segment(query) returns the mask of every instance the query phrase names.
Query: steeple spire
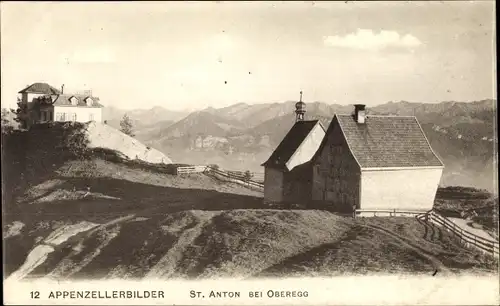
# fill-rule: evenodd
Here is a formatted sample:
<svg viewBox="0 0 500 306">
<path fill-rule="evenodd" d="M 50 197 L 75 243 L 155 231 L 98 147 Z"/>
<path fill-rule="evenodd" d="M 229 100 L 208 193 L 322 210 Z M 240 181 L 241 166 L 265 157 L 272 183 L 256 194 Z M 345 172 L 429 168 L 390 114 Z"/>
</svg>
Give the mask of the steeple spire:
<svg viewBox="0 0 500 306">
<path fill-rule="evenodd" d="M 296 108 L 295 112 L 296 114 L 296 122 L 305 120 L 304 119 L 304 118 L 306 110 L 306 105 L 302 100 L 303 96 L 303 92 L 301 89 L 300 94 L 300 98 L 299 102 L 297 102 L 295 106 Z"/>
</svg>

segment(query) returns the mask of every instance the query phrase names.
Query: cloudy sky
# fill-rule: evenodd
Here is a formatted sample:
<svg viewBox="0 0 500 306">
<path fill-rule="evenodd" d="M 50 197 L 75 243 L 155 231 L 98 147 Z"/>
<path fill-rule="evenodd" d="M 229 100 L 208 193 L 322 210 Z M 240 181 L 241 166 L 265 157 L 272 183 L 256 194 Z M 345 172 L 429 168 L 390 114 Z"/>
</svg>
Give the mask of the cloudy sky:
<svg viewBox="0 0 500 306">
<path fill-rule="evenodd" d="M 296 100 L 300 90 L 304 90 L 304 100 L 344 104 L 359 102 L 372 105 L 393 101 L 437 102 L 447 100 L 468 101 L 495 97 L 494 6 L 494 1 L 447 2 L 418 2 L 362 3 L 326 2 L 180 3 L 167 2 L 79 3 L 1 3 L 1 91 L 2 107 L 15 104 L 17 92 L 33 82 L 46 82 L 56 87 L 65 84 L 65 91 L 92 89 L 104 104 L 124 108 L 148 108 L 157 105 L 172 109 L 199 109 L 209 106 L 220 107 L 239 102 L 256 103 Z"/>
</svg>

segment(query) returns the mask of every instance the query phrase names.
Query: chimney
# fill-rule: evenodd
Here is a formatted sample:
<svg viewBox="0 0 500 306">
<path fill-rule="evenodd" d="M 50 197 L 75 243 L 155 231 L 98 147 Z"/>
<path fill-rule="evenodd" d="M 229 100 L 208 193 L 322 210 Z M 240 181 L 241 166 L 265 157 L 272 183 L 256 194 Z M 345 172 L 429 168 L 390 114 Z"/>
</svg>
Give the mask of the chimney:
<svg viewBox="0 0 500 306">
<path fill-rule="evenodd" d="M 360 124 L 364 124 L 365 122 L 366 113 L 365 110 L 365 105 L 363 104 L 355 104 L 354 107 L 355 107 L 354 118 L 356 122 Z"/>
<path fill-rule="evenodd" d="M 61 94 L 64 94 L 64 86 L 66 85 L 62 84 L 61 87 Z"/>
</svg>

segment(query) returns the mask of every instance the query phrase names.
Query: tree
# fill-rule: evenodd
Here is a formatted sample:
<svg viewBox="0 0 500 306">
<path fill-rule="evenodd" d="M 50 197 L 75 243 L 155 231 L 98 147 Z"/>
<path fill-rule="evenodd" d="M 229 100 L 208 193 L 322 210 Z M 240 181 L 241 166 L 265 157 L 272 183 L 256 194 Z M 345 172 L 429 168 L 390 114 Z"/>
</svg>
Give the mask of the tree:
<svg viewBox="0 0 500 306">
<path fill-rule="evenodd" d="M 14 120 L 19 123 L 19 127 L 23 129 L 26 129 L 28 124 L 29 115 L 28 114 L 28 109 L 27 104 L 22 102 L 22 100 L 18 98 L 17 101 L 17 109 L 11 109 L 11 112 L 16 115 L 15 116 Z"/>
<path fill-rule="evenodd" d="M 244 181 L 248 182 L 249 181 L 250 181 L 253 175 L 252 174 L 248 169 L 246 172 L 245 170 L 244 177 Z"/>
<path fill-rule="evenodd" d="M 2 133 L 3 135 L 8 134 L 13 131 L 14 128 L 8 118 L 9 112 L 7 109 L 2 109 L 1 112 L 1 127 Z"/>
<path fill-rule="evenodd" d="M 120 122 L 121 132 L 130 136 L 133 137 L 135 136 L 133 130 L 133 125 L 131 119 L 127 116 L 129 115 L 125 114 Z"/>
</svg>

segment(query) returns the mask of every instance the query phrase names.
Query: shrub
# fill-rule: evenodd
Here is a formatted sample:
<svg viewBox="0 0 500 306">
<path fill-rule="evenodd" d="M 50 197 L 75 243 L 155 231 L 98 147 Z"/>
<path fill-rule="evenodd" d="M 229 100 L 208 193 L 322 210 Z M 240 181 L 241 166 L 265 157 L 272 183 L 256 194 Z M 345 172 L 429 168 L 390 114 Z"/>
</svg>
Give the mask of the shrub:
<svg viewBox="0 0 500 306">
<path fill-rule="evenodd" d="M 133 137 L 135 136 L 133 132 L 133 125 L 131 119 L 127 116 L 129 115 L 125 114 L 120 122 L 121 132 L 130 136 Z"/>
<path fill-rule="evenodd" d="M 245 170 L 244 176 L 244 180 L 246 181 L 250 181 L 253 176 L 251 172 L 248 169 L 246 172 Z"/>
<path fill-rule="evenodd" d="M 215 164 L 212 164 L 208 165 L 208 167 L 215 170 L 219 170 L 220 169 L 219 165 Z"/>
</svg>

